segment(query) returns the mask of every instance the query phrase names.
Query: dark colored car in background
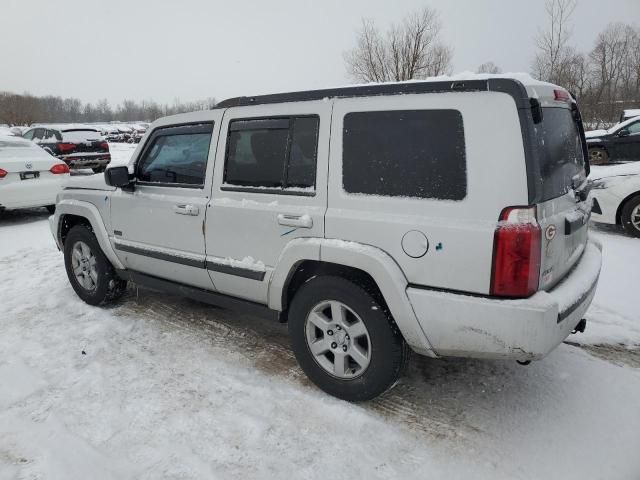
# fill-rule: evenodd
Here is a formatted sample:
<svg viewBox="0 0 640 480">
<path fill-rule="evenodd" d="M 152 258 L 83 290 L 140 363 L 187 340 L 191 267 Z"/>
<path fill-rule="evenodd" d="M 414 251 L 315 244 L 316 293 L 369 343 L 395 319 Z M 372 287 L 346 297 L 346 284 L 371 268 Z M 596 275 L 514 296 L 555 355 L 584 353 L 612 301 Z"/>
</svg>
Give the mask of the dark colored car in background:
<svg viewBox="0 0 640 480">
<path fill-rule="evenodd" d="M 111 159 L 109 148 L 108 144 L 97 129 L 85 126 L 68 125 L 64 126 L 36 126 L 24 133 L 23 137 L 36 143 L 56 157 L 64 161 L 72 169 L 83 169 L 90 168 L 96 173 L 104 172 Z"/>
<path fill-rule="evenodd" d="M 585 132 L 586 139 L 589 151 L 590 163 L 594 165 L 603 165 L 615 163 L 634 161 L 640 161 L 640 117 L 634 117 L 618 124 L 608 130 L 597 130 L 589 132 Z"/>
</svg>

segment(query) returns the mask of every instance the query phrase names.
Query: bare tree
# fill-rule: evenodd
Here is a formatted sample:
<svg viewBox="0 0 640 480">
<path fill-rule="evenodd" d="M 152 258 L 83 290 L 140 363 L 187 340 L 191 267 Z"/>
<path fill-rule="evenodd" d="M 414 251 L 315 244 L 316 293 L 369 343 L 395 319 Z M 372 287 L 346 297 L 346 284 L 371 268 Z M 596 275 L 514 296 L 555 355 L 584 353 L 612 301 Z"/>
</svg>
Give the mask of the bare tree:
<svg viewBox="0 0 640 480">
<path fill-rule="evenodd" d="M 502 71 L 494 62 L 490 61 L 489 61 L 482 64 L 478 67 L 477 72 L 478 73 L 497 74 L 502 73 Z"/>
<path fill-rule="evenodd" d="M 562 84 L 566 80 L 567 70 L 571 61 L 570 49 L 568 43 L 570 36 L 569 22 L 576 6 L 576 0 L 546 0 L 545 8 L 549 23 L 546 29 L 539 31 L 536 40 L 538 52 L 534 59 L 532 67 L 534 75 L 543 80 Z"/>
<path fill-rule="evenodd" d="M 392 25 L 385 36 L 371 20 L 363 19 L 361 28 L 357 35 L 357 43 L 355 48 L 344 55 L 348 72 L 355 81 L 366 82 L 401 81 L 439 75 L 449 72 L 452 54 L 452 50 L 439 41 L 441 26 L 438 12 L 434 9 L 427 7 L 421 10 L 410 14 L 398 25 Z"/>
</svg>

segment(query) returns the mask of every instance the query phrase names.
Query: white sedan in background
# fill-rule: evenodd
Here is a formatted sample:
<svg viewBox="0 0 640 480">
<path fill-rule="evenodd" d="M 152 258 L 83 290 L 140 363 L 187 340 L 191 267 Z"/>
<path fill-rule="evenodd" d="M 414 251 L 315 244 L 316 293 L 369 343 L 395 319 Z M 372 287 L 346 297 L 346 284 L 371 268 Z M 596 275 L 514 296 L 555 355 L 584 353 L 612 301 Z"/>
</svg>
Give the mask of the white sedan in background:
<svg viewBox="0 0 640 480">
<path fill-rule="evenodd" d="M 69 179 L 69 167 L 62 161 L 51 155 L 34 143 L 19 137 L 4 135 L 0 135 L 0 210 L 39 207 L 47 207 L 51 213 L 55 210 L 56 196 L 62 188 L 63 182 Z"/>
<path fill-rule="evenodd" d="M 593 199 L 592 220 L 596 222 L 622 225 L 626 232 L 633 236 L 640 237 L 640 161 L 608 166 L 592 166 L 590 176 L 594 183 L 591 192 Z"/>
</svg>

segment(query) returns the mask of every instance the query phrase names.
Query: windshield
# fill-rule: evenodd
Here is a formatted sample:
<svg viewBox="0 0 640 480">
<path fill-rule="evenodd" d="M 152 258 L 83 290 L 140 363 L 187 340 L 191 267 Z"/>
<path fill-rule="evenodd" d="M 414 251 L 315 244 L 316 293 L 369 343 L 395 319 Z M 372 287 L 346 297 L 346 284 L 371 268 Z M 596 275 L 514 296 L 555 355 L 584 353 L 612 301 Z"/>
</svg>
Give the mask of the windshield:
<svg viewBox="0 0 640 480">
<path fill-rule="evenodd" d="M 543 121 L 535 126 L 535 132 L 539 151 L 541 188 L 544 201 L 566 194 L 572 186 L 577 186 L 586 178 L 585 161 L 581 137 L 572 111 L 566 108 L 558 107 L 543 108 Z"/>
</svg>

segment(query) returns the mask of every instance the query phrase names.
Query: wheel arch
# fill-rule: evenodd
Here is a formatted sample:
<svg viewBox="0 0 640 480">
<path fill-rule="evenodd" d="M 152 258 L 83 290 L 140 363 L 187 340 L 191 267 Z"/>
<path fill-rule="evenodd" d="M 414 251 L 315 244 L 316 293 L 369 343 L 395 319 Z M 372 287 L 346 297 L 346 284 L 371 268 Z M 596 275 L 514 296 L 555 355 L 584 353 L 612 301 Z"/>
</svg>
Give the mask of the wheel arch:
<svg viewBox="0 0 640 480">
<path fill-rule="evenodd" d="M 640 191 L 637 191 L 630 194 L 621 201 L 618 206 L 616 212 L 616 224 L 618 225 L 622 225 L 621 214 L 622 216 L 622 211 L 627 203 L 627 202 L 631 201 L 634 197 L 640 197 Z"/>
<path fill-rule="evenodd" d="M 358 243 L 329 239 L 297 239 L 290 242 L 284 250 L 273 273 L 269 288 L 268 299 L 270 308 L 286 313 L 290 301 L 298 287 L 311 277 L 327 274 L 339 275 L 351 280 L 362 283 L 370 290 L 380 295 L 380 299 L 388 309 L 406 341 L 413 349 L 422 354 L 435 356 L 427 337 L 419 323 L 406 293 L 408 282 L 397 263 L 385 252 L 375 247 Z"/>
<path fill-rule="evenodd" d="M 109 240 L 108 233 L 97 207 L 89 202 L 71 199 L 66 199 L 57 203 L 55 215 L 53 220 L 52 231 L 59 246 L 62 250 L 64 244 L 64 240 L 72 227 L 79 224 L 83 224 L 89 227 L 93 232 L 101 249 L 107 258 L 116 269 L 124 269 L 124 265 L 120 261 L 114 251 Z"/>
</svg>

